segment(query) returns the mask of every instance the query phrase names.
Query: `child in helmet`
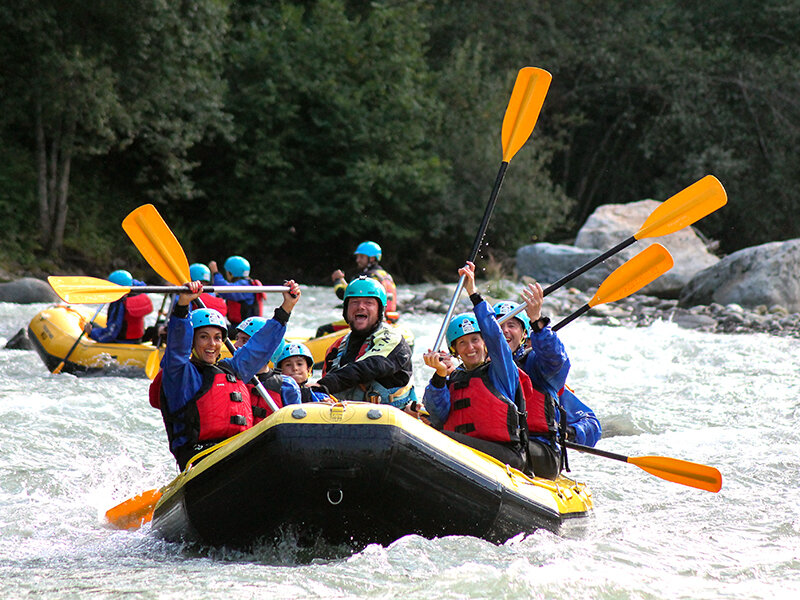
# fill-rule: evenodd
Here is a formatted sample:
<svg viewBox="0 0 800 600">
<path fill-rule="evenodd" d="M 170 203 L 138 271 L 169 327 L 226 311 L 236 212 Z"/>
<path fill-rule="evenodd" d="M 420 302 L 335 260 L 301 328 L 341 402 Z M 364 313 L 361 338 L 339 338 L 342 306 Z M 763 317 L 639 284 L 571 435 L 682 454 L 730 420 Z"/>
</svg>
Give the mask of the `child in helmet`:
<svg viewBox="0 0 800 600">
<path fill-rule="evenodd" d="M 297 404 L 301 402 L 301 391 L 296 381 L 291 377 L 286 376 L 272 369 L 266 362 L 256 374 L 256 378 L 260 381 L 267 393 L 279 408 L 291 404 Z M 236 340 L 234 346 L 237 350 L 245 345 L 256 332 L 266 325 L 267 321 L 264 317 L 249 317 L 237 326 Z M 274 412 L 254 384 L 248 383 L 254 420 L 255 425 Z M 282 338 L 279 344 L 270 359 L 274 364 L 278 355 L 286 344 Z"/>
<path fill-rule="evenodd" d="M 286 343 L 274 359 L 275 367 L 285 376 L 291 377 L 300 387 L 303 402 L 324 402 L 333 403 L 336 399 L 319 388 L 313 389 L 307 386 L 308 381 L 313 373 L 313 356 L 309 349 L 303 343 Z"/>
<path fill-rule="evenodd" d="M 258 280 L 250 278 L 250 264 L 248 260 L 238 255 L 234 255 L 227 258 L 224 264 L 226 278 L 219 273 L 216 261 L 211 261 L 208 266 L 212 279 L 213 285 L 218 286 L 237 285 L 261 285 Z M 227 307 L 227 317 L 232 326 L 231 335 L 235 335 L 235 327 L 249 316 L 262 316 L 262 305 L 264 297 L 264 293 L 239 293 L 225 294 L 225 300 Z"/>
<path fill-rule="evenodd" d="M 288 281 L 289 292 L 283 292 L 283 302 L 270 319 L 229 359 L 219 360 L 221 349 L 227 334 L 227 324 L 220 313 L 211 309 L 189 310 L 190 303 L 202 293 L 202 285 L 198 280 L 187 284 L 191 292 L 181 293 L 169 321 L 166 351 L 162 361 L 161 407 L 171 450 L 181 470 L 196 453 L 253 426 L 253 415 L 246 384 L 269 360 L 285 335 L 286 327 L 290 314 L 300 297 L 300 287 L 293 281 Z"/>
<path fill-rule="evenodd" d="M 584 445 L 594 446 L 601 437 L 602 429 L 599 421 L 591 409 L 582 402 L 565 384 L 570 365 L 564 346 L 548 325 L 550 319 L 541 315 L 543 296 L 542 290 L 538 283 L 532 283 L 522 290 L 526 306 L 525 310 L 502 323 L 501 328 L 518 365 L 531 379 L 535 391 L 541 393 L 545 391 L 557 397 L 566 417 L 565 439 Z M 494 311 L 498 320 L 517 309 L 518 303 L 506 301 L 495 303 Z"/>
<path fill-rule="evenodd" d="M 452 318 L 447 329 L 447 341 L 452 353 L 463 361 L 460 367 L 450 371 L 438 351 L 429 351 L 424 356 L 425 364 L 436 371 L 425 390 L 423 399 L 433 424 L 441 428 L 446 435 L 464 444 L 477 449 L 517 469 L 527 469 L 527 433 L 523 389 L 531 384 L 528 377 L 518 369 L 492 310 L 477 292 L 475 284 L 474 265 L 469 262 L 458 272 L 465 277 L 465 288 L 474 306 L 473 313 L 464 313 Z M 548 418 L 542 405 L 542 426 L 551 437 L 555 428 L 552 407 Z"/>
<path fill-rule="evenodd" d="M 144 318 L 153 311 L 152 300 L 145 294 L 139 294 L 132 292 L 122 298 L 108 305 L 106 327 L 101 327 L 92 323 L 86 323 L 85 329 L 90 338 L 98 342 L 131 343 L 141 343 L 145 332 Z M 126 287 L 145 286 L 144 282 L 134 279 L 128 270 L 116 270 L 107 277 L 109 281 L 118 285 Z"/>
</svg>

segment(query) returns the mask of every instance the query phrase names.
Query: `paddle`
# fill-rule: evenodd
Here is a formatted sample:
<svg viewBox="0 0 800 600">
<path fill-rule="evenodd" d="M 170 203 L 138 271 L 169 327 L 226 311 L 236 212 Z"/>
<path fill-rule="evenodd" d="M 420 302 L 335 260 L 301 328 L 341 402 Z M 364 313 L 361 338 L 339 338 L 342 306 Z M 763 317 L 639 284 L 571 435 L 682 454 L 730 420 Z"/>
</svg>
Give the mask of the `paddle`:
<svg viewBox="0 0 800 600">
<path fill-rule="evenodd" d="M 161 354 L 159 351 L 158 347 L 149 355 L 145 365 L 145 374 L 150 380 L 154 379 L 160 369 Z"/>
<path fill-rule="evenodd" d="M 722 478 L 720 472 L 714 467 L 673 458 L 656 456 L 629 457 L 566 441 L 563 443 L 569 448 L 582 452 L 633 464 L 653 475 L 668 481 L 716 493 L 722 488 Z"/>
<path fill-rule="evenodd" d="M 553 76 L 542 68 L 526 67 L 519 71 L 503 120 L 501 135 L 503 158 L 477 234 L 467 262 L 474 262 L 477 256 L 499 193 L 509 162 L 530 136 L 536 123 Z M 440 330 L 433 347 L 435 351 L 440 347 L 448 324 L 452 316 L 464 285 L 464 275 L 459 281 Z"/>
<path fill-rule="evenodd" d="M 112 302 L 123 297 L 132 291 L 139 293 L 162 293 L 167 294 L 188 292 L 189 288 L 185 285 L 171 286 L 140 286 L 128 287 L 115 284 L 107 280 L 93 277 L 73 276 L 49 276 L 47 280 L 58 296 L 68 303 L 84 303 Z M 285 286 L 204 286 L 202 291 L 210 293 L 244 293 L 267 292 L 282 292 L 290 289 Z"/>
<path fill-rule="evenodd" d="M 110 525 L 117 529 L 137 529 L 152 519 L 153 510 L 162 494 L 162 490 L 151 489 L 125 501 L 107 511 L 105 515 Z"/>
<path fill-rule="evenodd" d="M 188 260 L 180 244 L 166 223 L 153 205 L 148 204 L 139 207 L 130 213 L 123 221 L 122 226 L 141 253 L 154 270 L 164 279 L 184 289 L 184 284 L 190 280 Z M 273 411 L 277 412 L 279 408 L 256 376 L 250 381 L 256 391 Z M 235 352 L 235 347 L 226 335 L 225 344 L 232 356 Z M 193 301 L 201 308 L 205 307 L 203 302 L 198 298 Z M 218 291 L 229 289 L 237 286 L 219 286 Z M 238 286 L 251 291 L 259 286 Z M 284 286 L 278 286 L 282 292 L 289 289 Z"/>
<path fill-rule="evenodd" d="M 542 290 L 546 296 L 595 266 L 634 243 L 637 240 L 668 235 L 696 222 L 726 204 L 727 196 L 722 184 L 712 175 L 708 175 L 666 200 L 653 211 L 639 230 L 630 237 Z M 524 310 L 525 305 L 523 304 L 504 316 L 509 318 Z"/>
<path fill-rule="evenodd" d="M 674 265 L 672 257 L 665 247 L 656 243 L 647 248 L 619 267 L 606 278 L 590 301 L 552 327 L 552 331 L 557 331 L 597 305 L 613 302 L 631 295 L 656 279 L 670 269 Z M 504 316 L 498 323 L 504 322 L 511 314 Z"/>
<path fill-rule="evenodd" d="M 86 334 L 86 329 L 83 329 L 78 337 L 74 343 L 60 363 L 53 369 L 52 374 L 59 374 L 85 334 Z M 89 322 L 89 324 L 93 324 L 96 319 L 103 308 L 105 304 L 101 304 L 98 308 L 93 316 Z"/>
</svg>

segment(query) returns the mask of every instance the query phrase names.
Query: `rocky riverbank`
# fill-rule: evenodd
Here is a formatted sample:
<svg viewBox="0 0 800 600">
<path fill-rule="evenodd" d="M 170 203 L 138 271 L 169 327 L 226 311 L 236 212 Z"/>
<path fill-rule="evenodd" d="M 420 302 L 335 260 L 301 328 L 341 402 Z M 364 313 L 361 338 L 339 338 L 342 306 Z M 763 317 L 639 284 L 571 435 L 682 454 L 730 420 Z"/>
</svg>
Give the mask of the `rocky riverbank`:
<svg viewBox="0 0 800 600">
<path fill-rule="evenodd" d="M 783 306 L 758 306 L 753 309 L 746 309 L 736 304 L 723 305 L 714 303 L 686 308 L 679 307 L 677 300 L 663 299 L 653 296 L 636 294 L 613 303 L 596 306 L 580 318 L 600 325 L 645 327 L 658 320 L 671 321 L 683 328 L 715 333 L 745 333 L 756 332 L 789 337 L 800 337 L 800 314 L 790 312 Z M 400 296 L 401 311 L 409 313 L 446 313 L 454 288 L 450 286 L 437 286 L 426 291 Z M 543 313 L 550 316 L 554 324 L 590 301 L 593 295 L 573 288 L 559 290 L 545 298 Z M 491 302 L 503 299 L 517 300 L 521 284 L 508 281 L 484 283 L 479 286 L 485 298 Z M 463 293 L 456 311 L 466 311 L 472 308 Z"/>
</svg>

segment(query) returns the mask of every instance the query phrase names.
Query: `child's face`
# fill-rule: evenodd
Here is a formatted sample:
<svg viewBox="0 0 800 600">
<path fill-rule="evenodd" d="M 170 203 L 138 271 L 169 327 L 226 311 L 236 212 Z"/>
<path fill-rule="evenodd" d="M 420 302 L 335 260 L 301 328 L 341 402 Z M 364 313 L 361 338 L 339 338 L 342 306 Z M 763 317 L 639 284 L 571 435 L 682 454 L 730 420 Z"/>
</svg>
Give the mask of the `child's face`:
<svg viewBox="0 0 800 600">
<path fill-rule="evenodd" d="M 292 377 L 299 384 L 305 383 L 309 378 L 310 374 L 308 364 L 306 358 L 302 356 L 290 356 L 282 361 L 279 365 L 282 374 Z"/>
</svg>

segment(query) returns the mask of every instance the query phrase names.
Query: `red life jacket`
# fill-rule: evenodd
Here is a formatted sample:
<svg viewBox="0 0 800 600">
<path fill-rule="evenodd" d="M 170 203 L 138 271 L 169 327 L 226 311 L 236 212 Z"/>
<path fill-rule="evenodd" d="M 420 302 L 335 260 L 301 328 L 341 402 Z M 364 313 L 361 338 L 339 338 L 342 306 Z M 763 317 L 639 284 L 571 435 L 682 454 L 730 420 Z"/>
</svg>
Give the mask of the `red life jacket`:
<svg viewBox="0 0 800 600">
<path fill-rule="evenodd" d="M 224 316 L 227 316 L 227 305 L 225 300 L 217 296 L 207 293 L 201 293 L 199 298 L 207 308 L 216 310 Z"/>
<path fill-rule="evenodd" d="M 203 378 L 203 383 L 197 393 L 179 413 L 168 414 L 168 404 L 163 397 L 163 385 L 160 391 L 160 405 L 171 448 L 173 438 L 179 435 L 185 436 L 189 442 L 182 447 L 195 444 L 199 441 L 214 440 L 224 440 L 253 426 L 253 415 L 247 385 L 237 377 L 226 363 L 209 365 L 192 362 Z M 176 433 L 173 426 L 177 423 L 183 424 L 183 431 Z"/>
<path fill-rule="evenodd" d="M 281 375 L 273 371 L 270 373 L 263 373 L 256 375 L 270 397 L 280 409 L 284 406 L 281 398 L 282 379 Z M 266 401 L 255 389 L 255 385 L 247 384 L 250 396 L 254 421 L 255 425 L 268 416 L 273 413 Z"/>
<path fill-rule="evenodd" d="M 251 316 L 262 316 L 263 305 L 266 294 L 262 292 L 254 293 L 255 298 L 255 302 L 252 304 L 230 300 L 226 300 L 228 320 L 235 326 Z M 250 285 L 262 285 L 260 280 L 246 278 Z"/>
<path fill-rule="evenodd" d="M 557 431 L 557 424 L 555 418 L 556 405 L 554 400 L 550 394 L 546 394 L 533 386 L 531 379 L 523 370 L 518 367 L 520 379 L 520 387 L 525 403 L 526 408 L 528 429 L 531 434 L 538 435 L 554 435 Z"/>
<path fill-rule="evenodd" d="M 161 389 L 161 384 L 163 373 L 163 369 L 160 369 L 152 381 L 149 387 L 149 400 L 150 404 L 153 408 L 160 409 Z"/>
<path fill-rule="evenodd" d="M 124 318 L 123 333 L 120 339 L 133 340 L 138 340 L 142 338 L 145 328 L 144 317 L 153 311 L 152 300 L 145 294 L 128 295 L 124 300 L 125 313 Z"/>
<path fill-rule="evenodd" d="M 451 405 L 451 410 L 443 426 L 444 430 L 457 432 L 488 441 L 503 442 L 516 442 L 520 441 L 518 411 L 512 400 L 505 397 L 493 386 L 489 377 L 489 363 L 486 363 L 470 371 L 460 369 L 453 372 L 448 381 Z"/>
</svg>

